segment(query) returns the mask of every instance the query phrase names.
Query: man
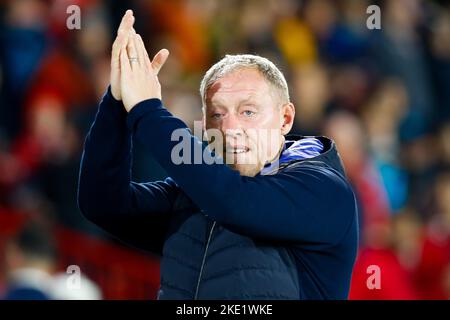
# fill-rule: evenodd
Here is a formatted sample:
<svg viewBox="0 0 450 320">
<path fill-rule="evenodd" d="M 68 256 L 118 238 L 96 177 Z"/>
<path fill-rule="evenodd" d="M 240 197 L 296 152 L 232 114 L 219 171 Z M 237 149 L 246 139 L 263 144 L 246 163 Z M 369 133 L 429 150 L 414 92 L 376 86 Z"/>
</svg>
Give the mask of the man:
<svg viewBox="0 0 450 320">
<path fill-rule="evenodd" d="M 2 299 L 9 300 L 48 300 L 54 298 L 52 292 L 53 286 L 53 273 L 56 269 L 58 255 L 55 240 L 50 235 L 50 231 L 37 223 L 29 223 L 13 238 L 7 243 L 4 254 L 6 269 L 8 276 L 8 287 Z"/>
<path fill-rule="evenodd" d="M 78 200 L 81 211 L 88 219 L 132 245 L 146 249 L 146 235 L 157 219 L 164 216 L 170 221 L 164 245 L 161 263 L 161 285 L 158 295 L 159 299 L 346 299 L 357 248 L 357 220 L 355 199 L 333 142 L 326 137 L 284 138 L 293 125 L 295 110 L 289 98 L 286 82 L 280 71 L 267 59 L 250 55 L 227 56 L 208 71 L 200 86 L 204 109 L 204 128 L 218 130 L 223 134 L 224 146 L 212 149 L 192 135 L 186 125 L 167 111 L 161 102 L 161 88 L 156 76 L 169 55 L 164 48 L 150 62 L 141 38 L 133 32 L 133 12 L 127 11 L 121 23 L 112 51 L 111 86 L 100 104 L 98 113 L 87 137 L 81 163 Z M 130 181 L 132 135 L 145 145 L 170 176 L 165 181 L 138 183 Z M 174 163 L 173 150 L 179 142 L 171 140 L 174 131 L 181 132 L 188 136 L 191 156 L 199 147 L 206 158 L 218 160 L 211 163 Z M 278 133 L 273 139 L 260 139 L 260 132 L 266 130 Z"/>
<path fill-rule="evenodd" d="M 58 252 L 56 240 L 52 235 L 52 230 L 37 222 L 32 222 L 26 224 L 15 237 L 8 241 L 4 253 L 4 257 L 8 281 L 6 291 L 0 298 L 6 300 L 96 300 L 101 299 L 102 295 L 97 285 L 84 275 L 80 275 L 80 285 L 72 287 L 67 285 L 70 280 L 70 276 L 65 272 L 57 272 L 58 268 Z"/>
</svg>

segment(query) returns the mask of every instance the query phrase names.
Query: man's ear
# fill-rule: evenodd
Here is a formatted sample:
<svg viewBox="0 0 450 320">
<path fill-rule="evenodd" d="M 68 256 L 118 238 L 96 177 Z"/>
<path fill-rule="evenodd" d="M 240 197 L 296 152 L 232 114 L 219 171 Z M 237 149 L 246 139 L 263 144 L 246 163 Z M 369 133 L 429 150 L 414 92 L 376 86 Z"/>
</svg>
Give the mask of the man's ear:
<svg viewBox="0 0 450 320">
<path fill-rule="evenodd" d="M 282 135 L 285 135 L 289 133 L 292 128 L 294 122 L 295 116 L 295 106 L 290 102 L 281 107 L 282 124 L 281 131 Z"/>
</svg>

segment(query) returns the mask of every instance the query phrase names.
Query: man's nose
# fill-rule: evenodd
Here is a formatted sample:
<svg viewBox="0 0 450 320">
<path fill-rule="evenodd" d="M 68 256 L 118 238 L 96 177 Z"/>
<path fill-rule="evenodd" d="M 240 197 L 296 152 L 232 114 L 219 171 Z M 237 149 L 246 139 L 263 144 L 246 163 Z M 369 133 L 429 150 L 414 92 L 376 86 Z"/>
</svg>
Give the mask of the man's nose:
<svg viewBox="0 0 450 320">
<path fill-rule="evenodd" d="M 241 125 L 240 121 L 236 115 L 232 114 L 228 114 L 227 116 L 222 119 L 221 126 L 221 131 L 227 136 L 229 136 L 242 135 L 243 131 L 242 125 Z"/>
</svg>

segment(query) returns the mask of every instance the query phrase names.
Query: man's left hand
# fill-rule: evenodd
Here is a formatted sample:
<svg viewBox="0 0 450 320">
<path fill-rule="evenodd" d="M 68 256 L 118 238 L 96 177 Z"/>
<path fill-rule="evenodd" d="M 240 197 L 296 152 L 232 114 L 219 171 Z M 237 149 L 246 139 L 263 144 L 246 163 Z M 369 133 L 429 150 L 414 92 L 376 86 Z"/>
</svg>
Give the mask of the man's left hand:
<svg viewBox="0 0 450 320">
<path fill-rule="evenodd" d="M 140 35 L 134 32 L 129 35 L 128 40 L 125 45 L 121 48 L 120 57 L 121 78 L 120 81 L 122 100 L 127 112 L 130 112 L 133 107 L 142 101 L 153 98 L 161 99 L 161 86 L 158 79 L 158 72 L 167 60 L 169 53 L 168 49 L 161 49 L 154 57 L 151 62 L 149 58 L 142 39 Z"/>
</svg>

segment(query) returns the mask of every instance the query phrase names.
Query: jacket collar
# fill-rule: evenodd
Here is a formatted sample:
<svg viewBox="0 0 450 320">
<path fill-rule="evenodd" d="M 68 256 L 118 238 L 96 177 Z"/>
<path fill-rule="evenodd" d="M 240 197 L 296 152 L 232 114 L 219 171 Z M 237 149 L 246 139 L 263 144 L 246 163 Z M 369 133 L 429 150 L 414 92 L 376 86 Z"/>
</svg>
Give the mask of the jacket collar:
<svg viewBox="0 0 450 320">
<path fill-rule="evenodd" d="M 275 161 L 266 165 L 260 172 L 261 175 L 274 174 L 280 169 L 294 163 L 301 162 L 320 162 L 334 169 L 345 177 L 345 170 L 342 161 L 338 152 L 334 141 L 328 137 L 322 136 L 313 136 L 287 135 L 280 157 Z"/>
</svg>

